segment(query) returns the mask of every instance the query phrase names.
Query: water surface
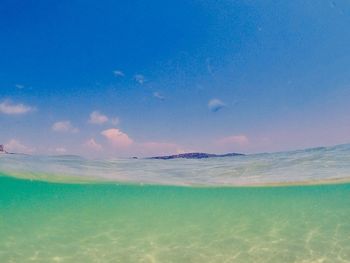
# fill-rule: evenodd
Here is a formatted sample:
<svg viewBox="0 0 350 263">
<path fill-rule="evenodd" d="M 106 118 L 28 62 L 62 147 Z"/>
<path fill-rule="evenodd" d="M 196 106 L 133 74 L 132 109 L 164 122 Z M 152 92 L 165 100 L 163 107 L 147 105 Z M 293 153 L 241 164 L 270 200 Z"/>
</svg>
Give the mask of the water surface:
<svg viewBox="0 0 350 263">
<path fill-rule="evenodd" d="M 0 262 L 304 262 L 350 262 L 350 222 L 349 145 L 293 152 L 204 160 L 87 160 L 79 157 L 67 156 L 56 157 L 8 155 L 0 157 Z"/>
</svg>

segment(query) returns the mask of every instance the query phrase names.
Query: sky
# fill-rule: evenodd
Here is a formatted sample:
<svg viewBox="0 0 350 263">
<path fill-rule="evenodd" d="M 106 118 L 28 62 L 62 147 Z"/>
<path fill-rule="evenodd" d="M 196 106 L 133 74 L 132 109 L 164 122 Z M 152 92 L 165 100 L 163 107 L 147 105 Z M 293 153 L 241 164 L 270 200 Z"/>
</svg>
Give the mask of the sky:
<svg viewBox="0 0 350 263">
<path fill-rule="evenodd" d="M 346 143 L 350 141 L 350 2 L 345 0 L 323 1 L 247 1 L 219 0 L 215 1 L 187 0 L 166 1 L 154 0 L 147 1 L 37 0 L 3 0 L 0 6 L 0 144 L 4 144 L 9 151 L 37 154 L 77 154 L 89 157 L 111 157 L 148 156 L 196 151 L 217 153 L 232 152 L 251 153 L 281 151 Z"/>
</svg>

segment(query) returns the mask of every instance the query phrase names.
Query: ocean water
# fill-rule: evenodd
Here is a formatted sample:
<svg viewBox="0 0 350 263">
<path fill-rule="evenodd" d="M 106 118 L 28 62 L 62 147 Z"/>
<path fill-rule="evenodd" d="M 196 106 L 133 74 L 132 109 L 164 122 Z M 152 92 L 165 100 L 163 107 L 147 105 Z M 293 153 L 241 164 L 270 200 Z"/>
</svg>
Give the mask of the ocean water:
<svg viewBox="0 0 350 263">
<path fill-rule="evenodd" d="M 196 160 L 146 160 L 142 159 L 90 160 L 75 156 L 54 156 L 0 155 L 0 262 L 201 262 L 350 262 L 350 145 L 339 146 L 280 153 Z"/>
</svg>

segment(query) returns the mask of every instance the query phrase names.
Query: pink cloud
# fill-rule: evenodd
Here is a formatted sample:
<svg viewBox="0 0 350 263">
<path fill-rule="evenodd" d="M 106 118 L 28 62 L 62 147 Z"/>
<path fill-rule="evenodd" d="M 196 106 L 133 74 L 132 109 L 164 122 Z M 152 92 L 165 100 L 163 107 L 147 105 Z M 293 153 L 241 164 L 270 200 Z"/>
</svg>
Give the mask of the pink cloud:
<svg viewBox="0 0 350 263">
<path fill-rule="evenodd" d="M 141 154 L 146 156 L 157 155 L 167 155 L 183 153 L 185 152 L 182 147 L 178 145 L 173 143 L 161 142 L 143 142 L 145 143 L 140 143 L 138 146 L 138 150 Z"/>
<path fill-rule="evenodd" d="M 111 144 L 115 147 L 126 147 L 130 146 L 133 142 L 133 140 L 125 133 L 124 133 L 118 129 L 114 128 L 113 128 L 102 131 L 101 133 L 107 140 L 111 142 Z"/>
<path fill-rule="evenodd" d="M 232 144 L 241 145 L 245 145 L 249 143 L 249 140 L 247 136 L 245 135 L 233 135 L 225 137 L 224 137 L 218 140 L 218 144 L 223 145 Z"/>
<path fill-rule="evenodd" d="M 90 139 L 84 143 L 84 146 L 92 150 L 96 151 L 100 151 L 102 150 L 102 146 L 98 143 L 92 138 Z"/>
<path fill-rule="evenodd" d="M 62 147 L 59 147 L 55 149 L 55 153 L 56 152 L 60 154 L 63 154 L 67 152 L 66 148 Z"/>
</svg>

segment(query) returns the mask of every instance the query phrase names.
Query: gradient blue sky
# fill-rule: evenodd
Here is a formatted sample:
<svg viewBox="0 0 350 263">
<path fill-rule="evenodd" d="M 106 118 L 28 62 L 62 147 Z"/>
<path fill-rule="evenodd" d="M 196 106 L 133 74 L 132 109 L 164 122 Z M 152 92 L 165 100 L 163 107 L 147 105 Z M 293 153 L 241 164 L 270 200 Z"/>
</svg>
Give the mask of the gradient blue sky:
<svg viewBox="0 0 350 263">
<path fill-rule="evenodd" d="M 81 154 L 89 156 L 139 156 L 190 151 L 224 152 L 235 151 L 247 153 L 286 150 L 350 142 L 350 1 L 330 1 L 188 1 L 78 1 L 2 0 L 0 7 L 0 143 L 5 143 L 10 150 L 46 154 Z"/>
</svg>

